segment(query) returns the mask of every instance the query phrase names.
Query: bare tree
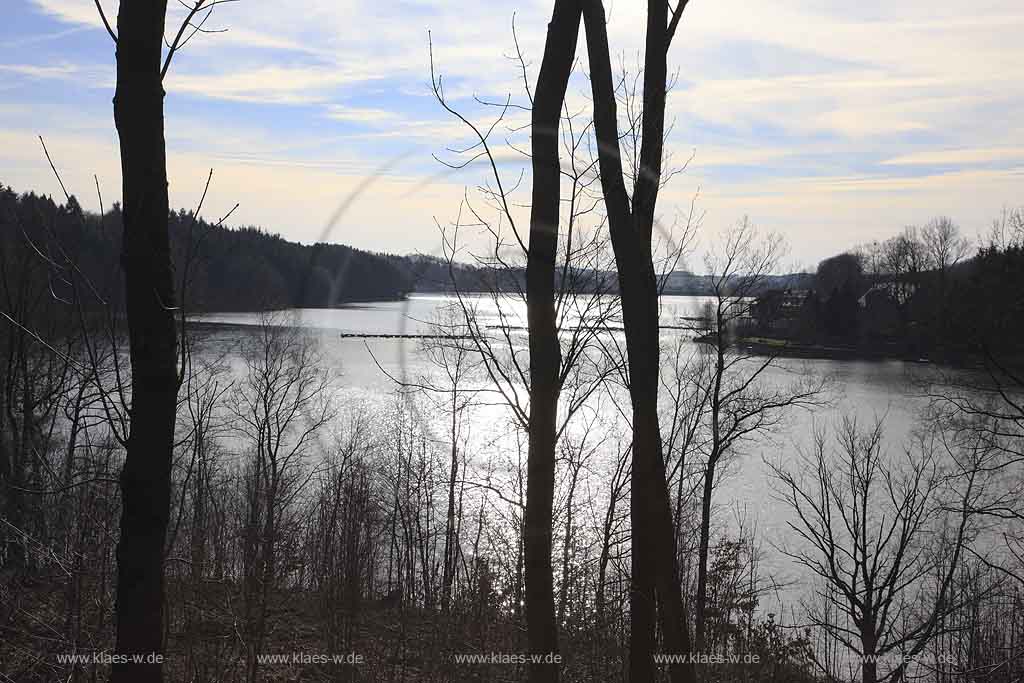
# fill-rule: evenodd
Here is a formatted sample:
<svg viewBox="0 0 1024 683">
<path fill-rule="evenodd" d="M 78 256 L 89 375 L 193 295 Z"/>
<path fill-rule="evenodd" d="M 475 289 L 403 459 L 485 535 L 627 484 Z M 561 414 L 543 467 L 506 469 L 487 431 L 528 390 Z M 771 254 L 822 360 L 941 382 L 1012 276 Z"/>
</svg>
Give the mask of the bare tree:
<svg viewBox="0 0 1024 683">
<path fill-rule="evenodd" d="M 916 226 L 907 226 L 901 234 L 887 240 L 880 245 L 881 255 L 880 260 L 884 278 L 892 284 L 899 304 L 906 304 L 921 285 L 922 274 L 929 269 L 929 255 Z"/>
<path fill-rule="evenodd" d="M 950 334 L 952 323 L 951 301 L 953 269 L 967 256 L 971 248 L 971 242 L 961 236 L 959 227 L 949 218 L 944 216 L 931 220 L 921 231 L 921 240 L 925 250 L 927 263 L 934 279 L 932 311 L 935 321 L 937 333 L 944 338 Z"/>
<path fill-rule="evenodd" d="M 834 451 L 823 431 L 817 432 L 814 448 L 795 468 L 769 462 L 782 498 L 796 516 L 788 525 L 797 534 L 799 545 L 783 551 L 824 583 L 820 604 L 808 606 L 810 622 L 858 656 L 863 683 L 904 680 L 908 666 L 936 634 L 941 617 L 952 609 L 950 591 L 965 545 L 973 534 L 972 511 L 981 493 L 978 451 L 939 453 L 942 443 L 930 440 L 906 451 L 904 459 L 890 458 L 885 449 L 881 419 L 865 430 L 852 418 L 845 418 L 836 435 Z M 956 464 L 948 474 L 941 459 L 949 460 Z M 878 665 L 888 660 L 894 663 L 886 670 Z"/>
<path fill-rule="evenodd" d="M 703 652 L 708 593 L 707 584 L 713 494 L 717 483 L 716 471 L 723 458 L 737 451 L 745 441 L 769 434 L 792 408 L 810 408 L 825 403 L 828 380 L 810 372 L 784 368 L 795 376 L 790 382 L 774 382 L 766 376 L 768 371 L 780 367 L 779 352 L 758 356 L 743 349 L 737 342 L 738 326 L 749 314 L 750 301 L 764 290 L 767 277 L 775 271 L 785 253 L 785 246 L 777 235 L 761 236 L 746 218 L 723 234 L 721 244 L 706 255 L 706 267 L 711 276 L 712 298 L 709 303 L 710 353 L 698 357 L 699 368 L 695 380 L 704 395 L 698 399 L 706 436 L 698 551 L 694 623 L 695 627 L 694 648 Z"/>
<path fill-rule="evenodd" d="M 633 429 L 631 503 L 633 540 L 632 561 L 630 668 L 632 680 L 651 680 L 654 676 L 655 622 L 656 604 L 668 648 L 679 654 L 690 652 L 690 644 L 683 609 L 658 414 L 658 395 L 660 351 L 658 311 L 659 290 L 654 268 L 652 244 L 657 198 L 662 181 L 667 81 L 667 52 L 687 2 L 680 0 L 670 15 L 667 0 L 652 0 L 648 4 L 639 162 L 631 198 L 627 192 L 623 170 L 614 86 L 603 3 L 593 0 L 583 6 L 590 67 L 601 184 L 617 266 L 627 350 Z M 694 680 L 692 665 L 674 663 L 670 672 L 674 681 Z"/>
<path fill-rule="evenodd" d="M 993 220 L 991 227 L 985 241 L 993 248 L 1003 250 L 1024 245 L 1024 207 L 1014 208 L 1004 207 L 999 217 Z"/>
<path fill-rule="evenodd" d="M 579 0 L 556 0 L 548 32 L 531 112 L 533 185 L 526 275 L 530 360 L 530 398 L 527 496 L 524 523 L 526 606 L 529 645 L 532 653 L 545 654 L 558 652 L 558 626 L 556 621 L 552 563 L 552 532 L 557 418 L 561 356 L 558 336 L 554 284 L 559 237 L 560 194 L 561 178 L 558 129 L 567 86 L 573 68 L 581 15 Z M 531 681 L 555 681 L 559 679 L 557 665 L 531 664 Z"/>
<path fill-rule="evenodd" d="M 185 579 L 186 595 L 182 600 L 168 599 L 170 610 L 179 602 L 184 603 L 185 669 L 192 676 L 198 675 L 207 665 L 202 660 L 207 656 L 198 633 L 204 620 L 205 580 L 209 575 L 216 527 L 225 520 L 218 520 L 215 488 L 222 465 L 220 439 L 226 430 L 223 420 L 224 398 L 233 385 L 226 377 L 227 368 L 217 356 L 200 359 L 190 353 L 179 400 L 182 405 L 178 412 L 181 436 L 178 440 L 174 465 L 176 472 L 174 492 L 176 496 L 172 501 L 173 523 L 168 533 L 167 557 L 179 555 L 187 559 Z M 175 552 L 179 537 L 183 546 L 180 553 Z"/>
<path fill-rule="evenodd" d="M 203 25 L 192 21 L 202 9 L 209 10 L 226 0 L 197 0 L 163 55 L 167 0 L 146 3 L 125 3 L 119 6 L 116 35 L 97 1 L 96 6 L 116 47 L 117 79 L 114 101 L 114 121 L 120 138 L 123 218 L 123 266 L 125 277 L 127 319 L 132 373 L 130 423 L 125 462 L 121 477 L 122 503 L 121 535 L 118 546 L 117 625 L 117 654 L 152 656 L 146 663 L 114 663 L 112 681 L 161 681 L 163 669 L 154 656 L 163 651 L 163 551 L 169 516 L 176 399 L 179 383 L 174 285 L 168 231 L 169 204 L 164 130 L 163 81 L 174 55 Z"/>
<path fill-rule="evenodd" d="M 323 467 L 319 468 L 318 490 L 315 495 L 313 520 L 310 531 L 312 538 L 308 556 L 312 576 L 321 598 L 325 645 L 333 652 L 352 651 L 363 597 L 369 595 L 372 588 L 373 571 L 378 557 L 382 524 L 378 494 L 374 484 L 372 451 L 377 447 L 371 431 L 373 426 L 366 408 L 357 406 L 347 417 L 333 449 L 327 454 Z M 339 666 L 338 676 L 341 681 L 351 675 L 350 666 Z"/>
<path fill-rule="evenodd" d="M 283 325 L 286 321 L 263 313 L 262 323 L 254 336 L 246 340 L 242 352 L 246 368 L 246 375 L 235 387 L 228 406 L 234 425 L 245 445 L 245 520 L 243 525 L 245 626 L 248 680 L 253 683 L 258 679 L 259 656 L 264 641 L 269 603 L 276 587 L 286 570 L 282 549 L 288 535 L 282 531 L 295 521 L 290 515 L 311 474 L 305 460 L 320 431 L 332 416 L 330 377 L 320 366 L 320 360 L 311 340 L 301 328 Z"/>
<path fill-rule="evenodd" d="M 490 385 L 484 393 L 495 394 L 511 409 L 515 423 L 528 435 L 527 494 L 523 517 L 523 553 L 527 633 L 531 652 L 543 655 L 556 653 L 558 644 L 552 559 L 552 534 L 556 447 L 575 415 L 598 388 L 609 370 L 597 336 L 604 333 L 618 305 L 608 294 L 610 284 L 603 271 L 607 250 L 597 231 L 587 232 L 582 220 L 595 209 L 598 200 L 588 197 L 595 162 L 585 157 L 590 126 L 577 127 L 574 114 L 564 107 L 565 91 L 575 64 L 575 49 L 581 10 L 579 2 L 556 2 L 535 93 L 526 90 L 530 100 L 532 147 L 528 154 L 509 141 L 512 150 L 531 159 L 533 178 L 528 248 L 517 229 L 511 196 L 517 185 L 503 182 L 489 137 L 514 106 L 507 100 L 493 105 L 501 110 L 495 123 L 482 131 L 447 102 L 439 79 L 435 78 L 437 100 L 472 131 L 476 141 L 467 151 L 473 154 L 469 161 L 450 165 L 459 169 L 478 157 L 489 162 L 491 181 L 479 191 L 490 208 L 498 212 L 497 222 L 486 217 L 468 197 L 463 206 L 471 216 L 471 226 L 482 227 L 493 243 L 491 253 L 476 259 L 487 275 L 481 287 L 496 304 L 500 324 L 489 329 L 478 314 L 474 298 L 461 292 L 454 271 L 462 215 L 445 235 L 445 249 L 466 330 Z M 515 339 L 517 306 L 525 301 L 530 365 L 521 361 L 522 349 Z M 556 681 L 557 666 L 533 662 L 530 675 Z M 515 258 L 526 258 L 525 291 Z M 515 240 L 506 245 L 500 227 L 509 227 Z M 561 201 L 561 184 L 568 185 L 568 199 Z M 559 158 L 563 148 L 569 159 L 564 169 Z M 526 81 L 526 64 L 521 54 L 517 56 Z"/>
<path fill-rule="evenodd" d="M 945 278 L 949 270 L 964 259 L 970 251 L 971 245 L 970 241 L 961 236 L 959 227 L 948 217 L 943 216 L 931 220 L 921 231 L 921 238 L 926 254 L 927 264 Z"/>
<path fill-rule="evenodd" d="M 433 367 L 440 371 L 440 382 L 426 376 L 418 381 L 418 386 L 428 394 L 438 396 L 442 409 L 449 413 L 449 429 L 450 453 L 447 483 L 447 496 L 442 581 L 441 608 L 447 612 L 451 607 L 453 587 L 461 555 L 459 532 L 460 492 L 459 484 L 464 467 L 465 454 L 460 452 L 459 446 L 468 432 L 466 413 L 473 403 L 477 392 L 473 384 L 478 366 L 478 359 L 469 341 L 465 338 L 461 312 L 449 307 L 440 313 L 442 319 L 431 324 L 432 337 L 423 340 L 423 350 Z"/>
</svg>

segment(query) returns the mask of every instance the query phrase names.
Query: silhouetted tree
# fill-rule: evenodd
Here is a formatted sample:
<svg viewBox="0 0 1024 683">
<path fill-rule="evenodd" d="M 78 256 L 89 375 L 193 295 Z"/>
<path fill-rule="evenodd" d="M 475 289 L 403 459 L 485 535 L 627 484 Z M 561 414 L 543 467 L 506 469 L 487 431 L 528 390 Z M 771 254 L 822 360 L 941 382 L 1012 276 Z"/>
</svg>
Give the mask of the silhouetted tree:
<svg viewBox="0 0 1024 683">
<path fill-rule="evenodd" d="M 144 655 L 163 652 L 163 552 L 169 512 L 171 464 L 178 382 L 177 339 L 174 315 L 175 297 L 168 232 L 168 201 L 161 60 L 165 26 L 166 0 L 145 3 L 125 3 L 119 7 L 117 23 L 117 82 L 114 100 L 114 118 L 120 141 L 124 238 L 122 244 L 132 376 L 130 426 L 125 462 L 121 477 L 122 503 L 121 537 L 118 544 L 117 617 L 117 654 Z M 162 665 L 129 663 L 113 665 L 111 681 L 162 681 Z"/>
<path fill-rule="evenodd" d="M 192 21 L 203 8 L 210 12 L 218 0 L 195 0 L 164 56 L 166 0 L 124 4 L 119 7 L 115 35 L 99 3 L 95 4 L 116 47 L 116 88 L 114 98 L 114 120 L 120 142 L 122 185 L 122 264 L 125 276 L 126 310 L 132 373 L 130 423 L 125 462 L 121 477 L 122 501 L 121 534 L 118 547 L 117 622 L 117 654 L 154 656 L 162 652 L 163 558 L 170 503 L 171 469 L 177 391 L 180 383 L 175 322 L 175 292 L 168 227 L 169 206 L 164 127 L 164 78 L 176 53 L 202 26 Z M 162 665 L 153 662 L 113 664 L 112 681 L 162 681 Z"/>
<path fill-rule="evenodd" d="M 559 125 L 568 81 L 573 68 L 581 14 L 580 0 L 556 0 L 548 32 L 533 102 L 531 127 L 533 183 L 526 276 L 526 295 L 530 356 L 529 446 L 527 468 L 527 495 L 524 516 L 525 596 L 529 647 L 532 653 L 542 655 L 558 652 L 558 627 L 556 623 L 552 565 L 552 534 L 557 416 L 560 387 L 561 350 L 558 336 L 554 281 L 559 238 L 561 170 L 559 156 Z M 559 666 L 542 662 L 531 664 L 531 681 L 558 681 Z"/>
<path fill-rule="evenodd" d="M 658 406 L 660 348 L 658 312 L 659 289 L 653 261 L 653 237 L 657 196 L 662 182 L 667 84 L 667 52 L 687 2 L 680 0 L 670 16 L 667 0 L 651 0 L 648 4 L 644 65 L 640 152 L 631 198 L 625 184 L 605 14 L 602 1 L 590 0 L 583 7 L 589 58 L 600 175 L 611 237 L 616 259 L 627 350 L 633 433 L 631 499 L 632 533 L 632 579 L 630 607 L 630 674 L 634 682 L 654 679 L 655 621 L 656 605 L 668 649 L 681 655 L 690 651 L 689 635 L 684 615 L 659 423 Z M 670 669 L 673 681 L 694 680 L 691 664 L 673 664 Z"/>
<path fill-rule="evenodd" d="M 697 584 L 694 605 L 694 649 L 704 653 L 707 610 L 712 502 L 719 465 L 746 441 L 769 432 L 779 424 L 789 409 L 800 407 L 809 409 L 825 403 L 828 380 L 806 371 L 790 382 L 774 384 L 766 380 L 766 371 L 777 365 L 778 354 L 756 354 L 736 348 L 734 327 L 748 314 L 749 302 L 779 264 L 786 250 L 780 237 L 773 234 L 761 236 L 746 218 L 722 234 L 721 241 L 706 257 L 706 266 L 711 276 L 713 299 L 708 303 L 710 334 L 713 348 L 705 355 L 698 356 L 695 382 L 703 394 L 697 402 L 697 415 L 693 416 L 704 433 L 700 451 L 705 455 L 702 487 L 697 566 Z"/>
<path fill-rule="evenodd" d="M 827 298 L 834 291 L 848 287 L 853 290 L 859 290 L 864 284 L 864 270 L 861 256 L 847 252 L 823 260 L 818 266 L 815 279 L 816 286 L 823 298 Z"/>
<path fill-rule="evenodd" d="M 796 516 L 788 525 L 800 539 L 798 547 L 783 551 L 824 583 L 821 603 L 808 605 L 811 623 L 860 657 L 861 682 L 903 681 L 907 667 L 936 634 L 941 618 L 953 608 L 950 591 L 964 548 L 973 533 L 972 515 L 982 496 L 982 480 L 989 463 L 984 444 L 970 444 L 963 450 L 932 436 L 898 459 L 886 453 L 882 420 L 865 430 L 852 418 L 845 418 L 837 432 L 834 451 L 823 431 L 817 432 L 814 449 L 795 466 L 769 462 L 780 487 L 780 495 Z M 956 464 L 949 475 L 940 464 L 940 454 Z M 882 678 L 886 659 L 895 660 Z"/>
</svg>

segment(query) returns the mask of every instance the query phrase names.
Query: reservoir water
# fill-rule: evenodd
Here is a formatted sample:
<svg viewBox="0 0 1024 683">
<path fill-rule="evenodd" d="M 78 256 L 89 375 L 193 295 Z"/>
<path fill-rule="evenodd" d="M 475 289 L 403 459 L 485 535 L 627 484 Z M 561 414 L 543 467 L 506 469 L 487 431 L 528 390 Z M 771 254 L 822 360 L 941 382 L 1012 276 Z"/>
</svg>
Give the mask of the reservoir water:
<svg viewBox="0 0 1024 683">
<path fill-rule="evenodd" d="M 755 525 L 766 555 L 761 567 L 780 583 L 793 582 L 792 588 L 777 596 L 790 610 L 809 586 L 801 586 L 802 571 L 771 548 L 775 545 L 790 545 L 793 535 L 786 526 L 790 513 L 774 494 L 765 459 L 785 462 L 813 445 L 814 429 L 834 425 L 845 416 L 855 416 L 865 424 L 880 416 L 885 418 L 885 448 L 897 454 L 908 444 L 925 400 L 917 394 L 910 378 L 921 366 L 900 361 L 815 360 L 780 360 L 764 374 L 764 382 L 786 382 L 797 372 L 831 376 L 835 390 L 831 404 L 811 410 L 794 409 L 770 437 L 747 443 L 729 464 L 716 496 L 717 524 L 734 525 L 738 516 Z M 357 304 L 335 309 L 297 309 L 284 312 L 287 324 L 304 327 L 318 342 L 323 359 L 336 372 L 340 396 L 383 401 L 396 387 L 391 377 L 410 381 L 433 371 L 417 339 L 346 336 L 342 335 L 414 335 L 431 333 L 429 322 L 456 300 L 446 295 L 413 295 L 406 300 Z M 262 319 L 257 313 L 214 313 L 196 318 L 202 322 L 224 324 L 206 327 L 204 346 L 208 353 L 231 351 Z M 501 312 L 491 298 L 471 297 L 483 325 L 505 326 L 513 345 L 526 350 L 525 309 L 521 303 L 503 304 Z M 676 342 L 680 335 L 691 345 L 693 333 L 683 329 L 682 318 L 696 316 L 706 299 L 700 297 L 666 296 L 662 300 L 663 350 Z M 502 408 L 491 408 L 476 419 L 493 424 Z M 620 336 L 613 319 L 610 334 Z"/>
</svg>

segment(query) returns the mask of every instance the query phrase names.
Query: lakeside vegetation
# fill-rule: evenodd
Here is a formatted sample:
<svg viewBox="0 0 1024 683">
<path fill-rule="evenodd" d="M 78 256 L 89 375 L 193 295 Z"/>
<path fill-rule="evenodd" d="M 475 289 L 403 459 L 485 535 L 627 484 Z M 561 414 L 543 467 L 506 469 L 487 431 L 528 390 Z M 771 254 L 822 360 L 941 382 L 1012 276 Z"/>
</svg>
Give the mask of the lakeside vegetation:
<svg viewBox="0 0 1024 683">
<path fill-rule="evenodd" d="M 892 358 L 960 364 L 983 365 L 999 358 L 1019 363 L 1024 345 L 1024 210 L 1005 210 L 975 246 L 948 217 L 935 219 L 923 228 L 909 227 L 888 240 L 865 245 L 823 260 L 803 287 L 775 287 L 759 283 L 755 288 L 743 283 L 743 273 L 722 282 L 723 289 L 738 288 L 750 295 L 749 309 L 734 321 L 721 343 L 740 345 L 757 353 L 812 358 Z M 715 334 L 704 333 L 698 339 L 713 344 L 720 343 Z M 705 310 L 703 320 L 712 320 L 713 313 Z"/>
</svg>

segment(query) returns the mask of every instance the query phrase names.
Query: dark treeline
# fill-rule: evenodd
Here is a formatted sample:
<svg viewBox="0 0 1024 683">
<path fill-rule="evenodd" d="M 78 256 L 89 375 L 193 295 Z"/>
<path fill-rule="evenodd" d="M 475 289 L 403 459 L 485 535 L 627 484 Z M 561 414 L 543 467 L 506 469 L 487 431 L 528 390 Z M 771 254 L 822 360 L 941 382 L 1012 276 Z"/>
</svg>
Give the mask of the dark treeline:
<svg viewBox="0 0 1024 683">
<path fill-rule="evenodd" d="M 1024 321 L 1024 212 L 1006 210 L 977 247 L 962 236 L 958 227 L 948 218 L 938 218 L 921 228 L 909 227 L 891 239 L 866 245 L 821 261 L 814 278 L 804 288 L 776 288 L 762 294 L 751 308 L 751 335 L 787 339 L 804 344 L 851 348 L 888 355 L 963 362 L 991 357 L 1019 359 Z"/>
<path fill-rule="evenodd" d="M 461 263 L 430 256 L 389 256 L 388 259 L 410 274 L 414 290 L 420 292 L 451 292 L 455 289 L 467 292 L 490 291 L 495 285 L 506 289 L 525 288 L 526 276 L 525 267 L 496 268 L 491 264 L 478 265 Z M 691 296 L 710 296 L 715 294 L 716 275 L 698 274 L 683 270 L 673 270 L 662 277 L 662 293 L 668 295 Z M 571 273 L 567 276 L 560 271 L 555 272 L 555 281 L 559 282 L 564 278 L 573 281 L 574 290 L 583 293 L 618 293 L 617 275 L 614 270 L 589 270 L 580 268 L 580 272 Z M 771 274 L 759 279 L 754 294 L 791 289 L 810 289 L 814 287 L 814 273 L 792 273 L 788 274 Z M 733 276 L 738 281 L 741 276 Z"/>
<path fill-rule="evenodd" d="M 511 289 L 525 285 L 525 268 L 500 269 L 484 264 L 450 262 L 442 258 L 420 255 L 401 256 L 373 253 L 334 243 L 299 244 L 257 227 L 226 227 L 184 210 L 169 213 L 169 237 L 179 279 L 176 284 L 190 312 L 231 311 L 256 311 L 271 308 L 324 308 L 359 302 L 402 299 L 411 292 L 484 292 L 496 287 Z M 0 237 L 10 254 L 26 248 L 32 253 L 55 254 L 76 264 L 92 283 L 106 283 L 105 292 L 117 290 L 122 231 L 121 207 L 116 204 L 102 215 L 84 210 L 76 196 L 59 203 L 50 196 L 28 192 L 20 194 L 0 183 Z M 612 282 L 615 273 L 604 272 L 601 279 Z"/>
<path fill-rule="evenodd" d="M 461 263 L 426 255 L 397 255 L 372 253 L 341 244 L 321 243 L 302 245 L 257 227 L 228 227 L 195 217 L 191 211 L 179 210 L 169 214 L 169 234 L 180 280 L 177 284 L 189 312 L 254 311 L 270 308 L 324 308 L 359 302 L 402 299 L 411 292 L 486 292 L 496 289 L 525 289 L 525 267 L 500 268 L 488 263 Z M 65 202 L 55 202 L 52 197 L 31 192 L 20 194 L 0 183 L 0 223 L 3 227 L 3 241 L 20 240 L 44 252 L 53 248 L 77 264 L 92 282 L 103 282 L 115 275 L 120 264 L 111 256 L 121 253 L 121 208 L 116 204 L 102 215 L 84 210 L 75 195 Z M 586 271 L 576 273 L 556 272 L 556 279 L 570 279 L 579 293 L 618 293 L 615 270 Z M 677 271 L 665 275 L 662 292 L 674 295 L 712 295 L 713 276 Z M 808 287 L 814 276 L 809 274 L 768 275 L 755 291 Z"/>
<path fill-rule="evenodd" d="M 343 245 L 319 243 L 310 246 L 292 242 L 255 227 L 227 228 L 183 210 L 169 213 L 169 233 L 176 266 L 178 293 L 190 311 L 249 311 L 289 307 L 332 307 L 350 302 L 401 299 L 411 290 L 414 274 L 401 259 L 359 250 Z M 102 215 L 84 211 L 75 196 L 59 204 L 49 197 L 32 193 L 18 194 L 0 184 L 0 237 L 10 254 L 18 251 L 18 242 L 44 254 L 57 254 L 76 263 L 91 282 L 117 282 L 123 228 L 121 208 L 116 204 Z M 60 283 L 54 283 L 56 295 L 60 295 Z"/>
<path fill-rule="evenodd" d="M 320 308 L 336 306 L 351 302 L 402 299 L 411 289 L 409 274 L 396 267 L 388 257 L 342 245 L 319 243 L 309 246 L 292 242 L 257 228 L 224 229 L 205 224 L 195 229 L 205 231 L 203 250 L 208 256 L 200 262 L 193 296 L 197 306 L 205 310 L 260 310 L 268 306 Z M 171 234 L 185 242 L 191 219 L 187 214 L 178 214 L 177 220 L 171 220 Z"/>
</svg>

